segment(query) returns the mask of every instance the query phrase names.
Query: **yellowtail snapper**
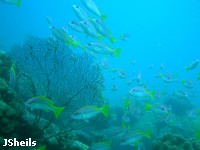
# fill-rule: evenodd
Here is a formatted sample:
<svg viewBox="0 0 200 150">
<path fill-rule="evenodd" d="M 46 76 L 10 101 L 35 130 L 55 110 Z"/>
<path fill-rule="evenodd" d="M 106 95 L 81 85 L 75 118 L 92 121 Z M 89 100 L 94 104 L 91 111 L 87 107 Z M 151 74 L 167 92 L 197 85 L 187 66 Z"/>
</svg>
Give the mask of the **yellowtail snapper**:
<svg viewBox="0 0 200 150">
<path fill-rule="evenodd" d="M 57 120 L 58 118 L 63 110 L 64 110 L 65 107 L 58 107 L 54 105 L 53 101 L 49 99 L 44 96 L 36 96 L 38 97 L 34 97 L 26 101 L 25 105 L 30 108 L 36 110 L 43 110 L 49 112 L 47 111 L 52 111 L 54 114 L 55 116 Z"/>
<path fill-rule="evenodd" d="M 10 69 L 9 80 L 9 84 L 10 88 L 14 89 L 16 84 L 16 78 L 15 67 L 15 63 L 13 63 Z"/>
<path fill-rule="evenodd" d="M 146 98 L 151 97 L 153 100 L 154 98 L 155 93 L 156 92 L 152 91 L 151 92 L 147 90 L 147 89 L 142 86 L 136 86 L 132 88 L 129 92 L 133 97 L 138 98 Z"/>
<path fill-rule="evenodd" d="M 96 53 L 101 54 L 107 54 L 113 56 L 119 57 L 120 55 L 121 50 L 120 48 L 116 49 L 114 49 L 102 43 L 96 42 L 92 43 L 90 43 L 86 45 L 87 48 Z"/>
<path fill-rule="evenodd" d="M 7 4 L 17 5 L 15 6 L 20 7 L 22 0 L 0 0 L 3 2 Z"/>
<path fill-rule="evenodd" d="M 84 33 L 84 32 L 79 22 L 75 21 L 72 21 L 68 23 L 68 25 L 71 29 L 80 33 Z"/>
<path fill-rule="evenodd" d="M 75 5 L 71 5 L 73 6 L 73 9 L 77 17 L 82 21 L 88 21 L 89 19 L 87 15 L 83 9 L 79 6 Z"/>
<path fill-rule="evenodd" d="M 191 71 L 189 70 L 193 70 L 198 66 L 199 62 L 199 59 L 196 59 L 196 60 L 192 62 L 189 66 L 186 66 L 186 72 Z"/>
<path fill-rule="evenodd" d="M 109 105 L 107 103 L 106 105 L 101 108 L 100 108 L 96 106 L 85 106 L 76 111 L 72 116 L 73 119 L 79 120 L 83 120 L 88 121 L 88 119 L 92 118 L 99 114 L 100 113 L 102 113 L 105 117 L 109 117 L 108 116 Z"/>
<path fill-rule="evenodd" d="M 94 1 L 92 0 L 82 0 L 82 2 L 87 9 L 94 14 L 98 16 L 103 20 L 107 19 L 106 18 L 106 16 L 101 13 L 98 7 Z"/>
<path fill-rule="evenodd" d="M 96 39 L 101 40 L 102 38 L 102 36 L 96 32 L 96 31 L 92 24 L 88 21 L 81 21 L 80 24 L 86 35 L 90 36 L 94 38 L 98 38 Z"/>
<path fill-rule="evenodd" d="M 75 48 L 77 47 L 79 43 L 77 43 L 77 42 L 72 40 L 66 32 L 64 28 L 57 28 L 53 26 L 49 26 L 50 29 L 52 33 L 55 37 L 56 39 L 61 41 L 69 46 L 72 45 L 74 49 Z"/>
<path fill-rule="evenodd" d="M 95 28 L 98 32 L 100 34 L 105 37 L 106 37 L 111 41 L 109 42 L 114 43 L 115 42 L 115 38 L 113 37 L 112 36 L 110 32 L 103 22 L 101 21 L 103 20 L 97 19 L 92 19 L 92 22 Z"/>
</svg>

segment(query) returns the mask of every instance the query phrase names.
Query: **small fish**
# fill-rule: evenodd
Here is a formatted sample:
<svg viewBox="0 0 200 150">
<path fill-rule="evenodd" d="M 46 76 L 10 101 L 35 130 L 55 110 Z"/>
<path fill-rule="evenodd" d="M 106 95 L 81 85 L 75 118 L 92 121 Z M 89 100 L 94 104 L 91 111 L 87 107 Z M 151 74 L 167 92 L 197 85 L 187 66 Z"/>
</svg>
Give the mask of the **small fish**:
<svg viewBox="0 0 200 150">
<path fill-rule="evenodd" d="M 152 91 L 151 92 L 147 90 L 147 89 L 142 86 L 135 86 L 137 87 L 133 87 L 129 92 L 133 97 L 140 98 L 146 98 L 150 96 L 153 100 L 154 99 L 154 95 L 155 93 L 156 92 Z"/>
<path fill-rule="evenodd" d="M 131 78 L 130 80 L 126 81 L 127 85 L 131 85 L 135 80 L 135 78 Z"/>
<path fill-rule="evenodd" d="M 84 33 L 84 31 L 81 26 L 79 22 L 75 21 L 72 21 L 68 23 L 68 26 L 75 31 L 79 32 L 80 33 Z"/>
<path fill-rule="evenodd" d="M 143 137 L 146 137 L 150 139 L 151 138 L 150 135 L 150 130 L 144 132 L 142 131 L 130 131 L 125 134 L 126 135 L 122 137 L 120 145 L 127 145 L 134 146 L 138 146 L 138 145 Z"/>
<path fill-rule="evenodd" d="M 192 80 L 182 80 L 182 82 L 181 82 L 186 88 L 191 89 L 194 87 Z"/>
<path fill-rule="evenodd" d="M 111 90 L 113 91 L 117 91 L 118 89 L 118 88 L 117 84 L 113 84 Z"/>
<path fill-rule="evenodd" d="M 112 130 L 112 133 L 111 138 L 117 138 L 121 139 L 126 133 L 126 128 L 118 127 L 114 127 L 110 130 Z"/>
<path fill-rule="evenodd" d="M 87 44 L 87 47 L 92 51 L 99 54 L 108 54 L 113 56 L 113 55 L 117 57 L 121 56 L 120 55 L 121 50 L 120 48 L 116 49 L 112 49 L 112 48 L 104 44 L 97 42 L 93 42 L 95 43 L 91 43 Z"/>
<path fill-rule="evenodd" d="M 149 69 L 150 71 L 152 69 L 154 65 L 152 64 L 150 64 Z"/>
<path fill-rule="evenodd" d="M 25 104 L 26 106 L 32 109 L 41 110 L 48 111 L 46 112 L 51 111 L 54 113 L 54 114 L 57 120 L 58 118 L 63 110 L 64 110 L 65 107 L 58 107 L 54 105 L 53 101 L 49 99 L 44 96 L 36 96 L 38 97 L 34 97 L 26 101 Z"/>
<path fill-rule="evenodd" d="M 82 2 L 87 9 L 91 12 L 99 17 L 103 20 L 107 19 L 106 18 L 106 16 L 100 12 L 99 8 L 98 7 L 94 1 L 92 0 L 82 0 Z"/>
<path fill-rule="evenodd" d="M 86 13 L 81 7 L 76 5 L 72 5 L 73 7 L 73 9 L 78 18 L 82 21 L 88 21 L 89 19 Z"/>
<path fill-rule="evenodd" d="M 120 79 L 125 79 L 127 76 L 127 74 L 125 70 L 118 70 L 117 74 Z"/>
<path fill-rule="evenodd" d="M 80 24 L 86 35 L 90 36 L 94 38 L 98 38 L 96 39 L 101 40 L 102 38 L 102 36 L 98 34 L 93 26 L 90 22 L 86 21 L 81 21 Z"/>
<path fill-rule="evenodd" d="M 191 71 L 189 70 L 193 70 L 198 66 L 199 62 L 199 59 L 196 59 L 196 60 L 192 62 L 189 66 L 186 66 L 186 72 Z"/>
<path fill-rule="evenodd" d="M 84 121 L 88 122 L 88 119 L 92 118 L 99 114 L 100 113 L 101 113 L 106 117 L 108 117 L 108 112 L 109 106 L 107 103 L 106 105 L 101 108 L 100 108 L 96 106 L 85 106 L 76 111 L 72 116 L 73 119 L 80 120 L 86 120 Z"/>
<path fill-rule="evenodd" d="M 89 150 L 111 150 L 111 142 L 96 142 L 98 143 L 93 143 L 91 147 L 90 146 Z"/>
<path fill-rule="evenodd" d="M 139 83 L 141 82 L 141 77 L 142 77 L 141 73 L 138 73 L 136 77 L 135 81 Z"/>
<path fill-rule="evenodd" d="M 22 0 L 0 0 L 3 2 L 7 4 L 16 5 L 18 7 L 20 7 Z"/>
<path fill-rule="evenodd" d="M 103 58 L 102 61 L 99 62 L 99 64 L 102 68 L 107 69 L 109 68 L 109 63 L 107 59 L 108 58 Z"/>
<path fill-rule="evenodd" d="M 128 41 L 130 39 L 130 35 L 127 33 L 123 33 L 125 34 L 120 35 L 120 39 L 123 41 Z"/>
<path fill-rule="evenodd" d="M 161 80 L 168 84 L 171 83 L 179 81 L 174 77 L 176 76 L 170 73 L 164 74 L 159 73 L 161 74 L 159 74 Z"/>
<path fill-rule="evenodd" d="M 57 28 L 53 26 L 49 26 L 50 29 L 52 33 L 55 37 L 56 39 L 61 41 L 66 44 L 70 46 L 71 44 L 75 49 L 77 47 L 79 43 L 77 43 L 77 42 L 72 40 L 66 32 L 66 29 L 64 28 Z"/>
<path fill-rule="evenodd" d="M 105 37 L 106 37 L 111 41 L 109 42 L 114 43 L 115 42 L 115 38 L 111 35 L 109 30 L 108 29 L 102 21 L 103 20 L 97 19 L 92 19 L 93 24 L 95 28 L 98 32 L 100 34 Z"/>
<path fill-rule="evenodd" d="M 16 76 L 15 67 L 15 63 L 13 63 L 10 69 L 9 78 L 9 85 L 13 90 L 15 88 L 16 82 Z"/>
<path fill-rule="evenodd" d="M 46 17 L 47 22 L 49 25 L 52 24 L 52 18 L 49 16 Z"/>
<path fill-rule="evenodd" d="M 180 98 L 189 98 L 189 95 L 186 91 L 182 90 L 178 90 L 175 92 L 175 96 L 179 97 Z"/>
<path fill-rule="evenodd" d="M 165 67 L 163 63 L 160 64 L 160 68 L 162 71 Z"/>
<path fill-rule="evenodd" d="M 136 63 L 137 62 L 133 59 L 131 59 L 130 62 L 130 64 L 134 66 Z"/>
<path fill-rule="evenodd" d="M 116 67 L 114 68 L 110 68 L 109 71 L 113 73 L 117 72 L 118 70 L 118 68 Z"/>
</svg>

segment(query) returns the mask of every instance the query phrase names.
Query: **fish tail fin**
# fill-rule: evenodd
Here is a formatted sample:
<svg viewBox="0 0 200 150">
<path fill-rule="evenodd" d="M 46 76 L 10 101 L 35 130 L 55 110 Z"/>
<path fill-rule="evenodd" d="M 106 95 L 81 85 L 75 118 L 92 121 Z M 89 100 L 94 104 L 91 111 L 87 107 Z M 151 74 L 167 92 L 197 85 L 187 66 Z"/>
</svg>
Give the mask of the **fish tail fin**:
<svg viewBox="0 0 200 150">
<path fill-rule="evenodd" d="M 103 40 L 104 39 L 103 36 L 98 35 L 97 38 L 99 40 Z"/>
<path fill-rule="evenodd" d="M 189 67 L 188 66 L 185 68 L 187 73 L 189 71 Z"/>
<path fill-rule="evenodd" d="M 200 73 L 198 73 L 197 78 L 197 80 L 200 80 Z"/>
<path fill-rule="evenodd" d="M 126 128 L 126 125 L 124 121 L 122 121 L 122 128 Z"/>
<path fill-rule="evenodd" d="M 160 78 L 164 76 L 163 75 L 162 73 L 159 73 L 159 76 Z"/>
<path fill-rule="evenodd" d="M 71 44 L 73 48 L 78 48 L 76 47 L 80 44 L 78 42 L 74 42 L 74 40 Z"/>
<path fill-rule="evenodd" d="M 116 39 L 115 38 L 111 36 L 110 39 L 110 41 L 113 45 L 115 43 Z"/>
<path fill-rule="evenodd" d="M 145 130 L 144 136 L 148 138 L 149 139 L 151 139 L 151 133 L 150 129 L 146 131 Z"/>
<path fill-rule="evenodd" d="M 155 95 L 155 91 L 150 91 L 152 92 L 149 92 L 151 99 L 154 99 Z"/>
<path fill-rule="evenodd" d="M 18 2 L 16 4 L 17 7 L 20 8 L 22 0 L 18 0 Z"/>
<path fill-rule="evenodd" d="M 109 105 L 107 104 L 101 108 L 101 113 L 106 117 L 108 117 L 109 113 Z"/>
<path fill-rule="evenodd" d="M 181 83 L 184 84 L 185 82 L 185 80 L 182 80 Z"/>
<path fill-rule="evenodd" d="M 125 121 L 122 121 L 122 128 L 130 130 L 131 128 L 131 127 L 130 123 L 126 123 Z"/>
<path fill-rule="evenodd" d="M 104 14 L 101 15 L 101 20 L 103 21 L 108 17 Z"/>
<path fill-rule="evenodd" d="M 138 131 L 138 134 L 142 135 L 149 139 L 151 139 L 151 132 L 149 128 L 147 131 Z"/>
<path fill-rule="evenodd" d="M 83 45 L 81 45 L 81 48 L 84 52 L 86 49 L 87 48 Z"/>
<path fill-rule="evenodd" d="M 114 51 L 114 55 L 118 58 L 120 57 L 121 49 L 122 48 L 119 48 Z"/>
<path fill-rule="evenodd" d="M 56 118 L 57 120 L 58 118 L 63 110 L 64 110 L 65 107 L 58 107 L 54 106 L 53 108 L 54 110 L 54 114 Z"/>
</svg>

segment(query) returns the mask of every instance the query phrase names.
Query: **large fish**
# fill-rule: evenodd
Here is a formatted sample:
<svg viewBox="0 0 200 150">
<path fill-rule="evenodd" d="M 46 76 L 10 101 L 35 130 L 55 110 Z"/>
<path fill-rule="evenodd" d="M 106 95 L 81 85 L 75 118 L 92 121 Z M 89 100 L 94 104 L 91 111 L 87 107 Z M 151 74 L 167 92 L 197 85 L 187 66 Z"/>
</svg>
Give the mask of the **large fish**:
<svg viewBox="0 0 200 150">
<path fill-rule="evenodd" d="M 22 0 L 0 0 L 3 2 L 7 4 L 16 5 L 18 7 L 20 7 Z"/>
<path fill-rule="evenodd" d="M 30 108 L 32 109 L 39 110 L 43 110 L 49 112 L 47 111 L 52 111 L 54 114 L 56 118 L 58 118 L 63 110 L 64 110 L 65 107 L 58 107 L 54 105 L 53 101 L 52 101 L 49 99 L 43 96 L 36 96 L 38 97 L 34 97 L 26 101 L 25 105 Z"/>
<path fill-rule="evenodd" d="M 73 5 L 73 9 L 78 18 L 82 21 L 88 21 L 89 19 L 87 15 L 83 9 L 79 6 L 75 5 Z"/>
<path fill-rule="evenodd" d="M 101 54 L 106 54 L 118 57 L 120 56 L 121 49 L 119 47 L 118 49 L 114 49 L 102 43 L 96 42 L 92 43 L 90 43 L 86 45 L 87 48 L 96 53 Z"/>
<path fill-rule="evenodd" d="M 82 33 L 84 33 L 84 32 L 79 22 L 76 21 L 72 21 L 68 23 L 68 26 L 75 31 Z"/>
<path fill-rule="evenodd" d="M 147 90 L 147 89 L 142 86 L 136 86 L 132 88 L 129 92 L 133 97 L 142 99 L 145 98 L 152 97 L 150 98 L 154 99 L 154 95 L 155 93 L 156 92 L 152 91 L 151 92 Z"/>
<path fill-rule="evenodd" d="M 105 37 L 106 37 L 111 41 L 109 42 L 113 43 L 115 42 L 115 38 L 113 37 L 108 29 L 103 22 L 99 19 L 92 19 L 93 24 L 95 28 L 98 32 L 100 34 Z"/>
<path fill-rule="evenodd" d="M 82 0 L 82 2 L 87 9 L 94 14 L 98 16 L 103 20 L 107 17 L 101 13 L 98 7 L 94 1 L 92 0 Z"/>
<path fill-rule="evenodd" d="M 73 41 L 63 28 L 57 28 L 53 26 L 51 26 L 49 27 L 52 33 L 55 37 L 56 39 L 61 41 L 66 44 L 70 46 L 71 44 L 75 49 L 77 47 L 79 43 L 78 43 L 75 41 Z"/>
<path fill-rule="evenodd" d="M 86 35 L 90 36 L 91 37 L 96 38 L 100 40 L 100 39 L 103 37 L 99 35 L 96 31 L 92 24 L 88 21 L 81 21 L 80 24 Z"/>
<path fill-rule="evenodd" d="M 88 119 L 92 118 L 99 114 L 100 113 L 101 113 L 105 116 L 107 117 L 108 116 L 108 112 L 109 106 L 107 103 L 106 105 L 101 108 L 100 108 L 96 106 L 85 106 L 76 111 L 72 116 L 73 119 L 79 120 L 83 120 L 88 121 Z"/>
<path fill-rule="evenodd" d="M 151 139 L 150 130 L 148 130 L 144 132 L 142 131 L 128 131 L 121 139 L 121 141 L 120 145 L 127 145 L 134 146 L 138 146 L 138 145 L 141 141 L 142 138 L 145 137 L 149 139 Z"/>
</svg>

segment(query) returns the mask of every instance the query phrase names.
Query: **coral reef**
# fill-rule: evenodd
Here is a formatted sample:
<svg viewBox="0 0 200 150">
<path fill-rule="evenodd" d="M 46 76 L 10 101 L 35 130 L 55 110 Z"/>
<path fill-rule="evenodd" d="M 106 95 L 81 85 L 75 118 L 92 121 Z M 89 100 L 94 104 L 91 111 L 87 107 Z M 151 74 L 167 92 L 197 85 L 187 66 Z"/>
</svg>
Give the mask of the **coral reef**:
<svg viewBox="0 0 200 150">
<path fill-rule="evenodd" d="M 165 99 L 164 104 L 169 105 L 167 106 L 171 106 L 172 110 L 173 113 L 178 116 L 185 116 L 187 112 L 191 110 L 193 107 L 192 103 L 191 103 L 190 99 L 186 98 L 178 97 L 173 95 Z"/>
<path fill-rule="evenodd" d="M 38 50 L 41 45 L 57 46 L 49 57 L 57 57 L 61 56 L 61 52 L 56 55 L 56 51 L 62 51 L 63 55 L 67 57 L 65 61 L 69 60 L 73 53 L 63 45 L 53 41 L 37 39 L 37 37 L 35 43 L 31 43 L 34 45 L 30 45 L 29 49 L 27 48 L 26 54 L 21 54 L 25 47 L 17 52 L 15 50 L 15 58 L 13 54 L 14 61 L 7 53 L 0 53 L 0 127 L 0 144 L 4 145 L 4 139 L 11 139 L 15 138 L 19 141 L 24 141 L 31 137 L 32 141 L 37 141 L 37 147 L 44 145 L 46 145 L 46 149 L 51 150 L 57 149 L 58 150 L 84 150 L 89 148 L 84 142 L 92 143 L 87 139 L 90 135 L 85 134 L 80 131 L 74 132 L 73 128 L 68 128 L 69 122 L 61 126 L 59 120 L 57 122 L 50 116 L 44 117 L 41 111 L 35 111 L 35 113 L 26 109 L 24 101 L 28 97 L 38 94 L 47 95 L 54 98 L 56 104 L 62 104 L 66 106 L 66 114 L 69 116 L 72 111 L 81 105 L 90 104 L 101 104 L 101 88 L 103 80 L 100 70 L 92 71 L 91 67 L 92 60 L 85 54 L 77 54 L 75 61 L 74 59 L 67 62 L 56 62 L 58 61 L 62 61 L 57 58 L 48 60 L 44 66 L 40 66 L 40 57 L 36 58 L 36 56 L 42 53 L 30 50 L 35 47 Z M 9 86 L 10 75 L 10 69 L 15 61 L 17 68 L 17 83 L 14 89 Z M 36 68 L 39 67 L 45 67 L 50 61 L 55 62 L 46 68 Z M 26 58 L 28 54 L 32 56 L 32 61 Z M 81 103 L 76 103 L 80 105 L 73 105 L 82 97 Z M 54 82 L 49 83 L 51 79 L 55 79 L 60 79 Z M 31 63 L 36 65 L 36 67 L 27 65 Z M 56 63 L 60 68 L 54 68 Z M 73 78 L 74 83 L 68 83 Z M 34 69 L 39 70 L 36 74 Z M 44 51 L 49 53 L 49 47 L 47 47 L 48 51 Z M 65 65 L 69 67 L 64 69 Z M 51 87 L 53 89 L 48 89 L 47 87 Z M 86 99 L 90 97 L 91 101 Z M 21 56 L 21 60 L 17 59 Z M 87 98 L 83 96 L 87 94 Z M 27 149 L 23 147 L 19 149 Z M 74 125 L 71 121 L 70 124 Z M 43 46 L 41 49 L 45 49 Z M 32 63 L 34 59 L 35 63 Z M 6 147 L 5 149 L 10 149 Z M 12 147 L 11 149 L 16 149 Z"/>
<path fill-rule="evenodd" d="M 188 139 L 183 137 L 184 136 L 172 134 L 168 133 L 169 134 L 166 134 L 159 138 L 155 141 L 153 143 L 153 150 L 200 150 L 200 141 L 194 140 L 196 139 L 190 139 L 192 138 Z"/>
<path fill-rule="evenodd" d="M 22 45 L 16 45 L 11 49 L 10 54 L 15 63 L 18 68 L 18 74 L 16 84 L 17 88 L 16 89 L 18 94 L 22 99 L 26 100 L 30 98 L 35 96 L 42 95 L 54 101 L 55 105 L 61 106 L 65 106 L 65 109 L 62 114 L 64 117 L 65 122 L 67 122 L 67 118 L 70 118 L 72 113 L 76 110 L 85 105 L 103 105 L 102 102 L 102 92 L 104 79 L 100 69 L 98 69 L 98 66 L 94 63 L 92 58 L 86 53 L 75 53 L 64 44 L 51 38 L 43 39 L 38 38 L 34 37 L 28 37 Z"/>
</svg>

